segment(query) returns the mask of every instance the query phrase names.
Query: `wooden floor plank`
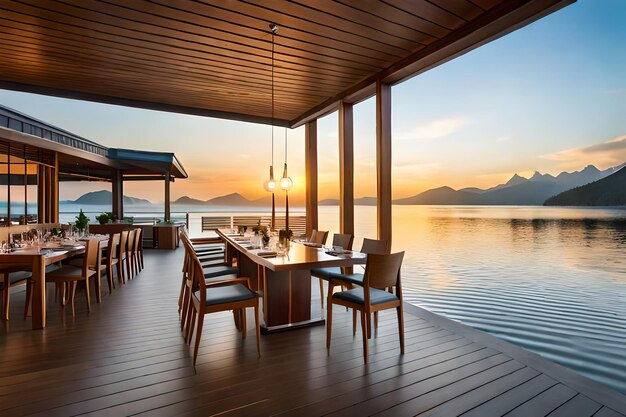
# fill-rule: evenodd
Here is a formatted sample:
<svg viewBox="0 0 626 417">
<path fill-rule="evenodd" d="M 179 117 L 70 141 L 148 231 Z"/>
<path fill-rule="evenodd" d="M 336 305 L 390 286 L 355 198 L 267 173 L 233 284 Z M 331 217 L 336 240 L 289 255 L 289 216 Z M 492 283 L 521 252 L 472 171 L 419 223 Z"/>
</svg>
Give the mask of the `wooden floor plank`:
<svg viewBox="0 0 626 417">
<path fill-rule="evenodd" d="M 592 416 L 601 409 L 601 405 L 583 395 L 579 394 L 574 397 L 559 407 L 548 415 L 550 417 L 587 417 Z"/>
<path fill-rule="evenodd" d="M 523 403 L 529 400 L 544 391 L 557 384 L 555 380 L 543 374 L 535 378 L 497 396 L 490 399 L 486 398 L 484 403 L 462 414 L 465 417 L 501 416 Z"/>
<path fill-rule="evenodd" d="M 576 392 L 562 384 L 558 384 L 543 392 L 506 414 L 507 417 L 522 417 L 530 415 L 546 415 L 553 411 L 576 395 Z"/>
</svg>

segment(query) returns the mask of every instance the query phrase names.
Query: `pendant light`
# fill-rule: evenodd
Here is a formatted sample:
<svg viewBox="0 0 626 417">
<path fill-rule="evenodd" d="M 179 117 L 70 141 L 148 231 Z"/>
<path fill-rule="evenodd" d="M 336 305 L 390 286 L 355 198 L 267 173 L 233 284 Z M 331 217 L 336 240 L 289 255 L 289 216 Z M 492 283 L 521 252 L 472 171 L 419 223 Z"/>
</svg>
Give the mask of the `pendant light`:
<svg viewBox="0 0 626 417">
<path fill-rule="evenodd" d="M 271 150 L 272 154 L 271 156 L 270 175 L 269 180 L 264 182 L 264 187 L 266 191 L 273 193 L 276 188 L 276 182 L 274 178 L 273 170 L 274 156 L 274 105 L 275 101 L 274 88 L 274 58 L 275 42 L 274 38 L 278 28 L 274 23 L 269 25 L 272 35 L 272 43 L 271 66 L 271 110 L 272 114 L 271 139 Z M 274 211 L 274 204 L 273 206 L 273 213 Z M 273 228 L 273 221 L 272 226 Z"/>
<path fill-rule="evenodd" d="M 287 128 L 285 128 L 285 152 L 284 169 L 282 178 L 280 180 L 280 185 L 281 189 L 285 191 L 289 191 L 292 187 L 293 183 L 292 179 L 288 176 L 287 165 Z"/>
</svg>

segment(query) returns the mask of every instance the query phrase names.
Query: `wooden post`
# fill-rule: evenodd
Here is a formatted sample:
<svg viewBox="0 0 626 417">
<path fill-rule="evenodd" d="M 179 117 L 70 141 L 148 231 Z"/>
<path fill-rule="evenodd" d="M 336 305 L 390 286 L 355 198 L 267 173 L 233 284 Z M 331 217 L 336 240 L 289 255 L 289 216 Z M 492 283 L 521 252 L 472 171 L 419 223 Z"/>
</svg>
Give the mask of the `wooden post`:
<svg viewBox="0 0 626 417">
<path fill-rule="evenodd" d="M 50 223 L 59 223 L 59 161 L 58 154 L 59 153 L 55 152 L 55 166 L 51 176 L 51 182 L 49 202 L 51 206 L 51 216 L 49 220 Z"/>
<path fill-rule="evenodd" d="M 123 172 L 120 170 L 114 170 L 112 174 L 112 212 L 115 217 L 121 220 L 123 219 Z"/>
<path fill-rule="evenodd" d="M 342 102 L 339 107 L 339 162 L 340 184 L 340 197 L 339 201 L 340 211 L 340 232 L 345 233 L 354 234 L 354 161 L 353 104 Z"/>
<path fill-rule="evenodd" d="M 306 232 L 307 236 L 311 236 L 311 231 L 318 228 L 318 175 L 317 152 L 317 120 L 313 120 L 305 124 L 305 161 L 306 183 Z"/>
<path fill-rule="evenodd" d="M 171 213 L 170 190 L 170 176 L 169 172 L 165 174 L 165 189 L 164 212 L 164 220 L 165 222 L 169 222 L 171 217 Z"/>
<path fill-rule="evenodd" d="M 40 223 L 48 223 L 48 215 L 46 207 L 47 205 L 47 195 L 46 191 L 47 185 L 47 167 L 43 165 L 38 165 L 37 168 L 37 217 L 38 215 L 37 222 Z"/>
<path fill-rule="evenodd" d="M 376 156 L 377 178 L 377 230 L 378 238 L 387 240 L 390 249 L 392 240 L 392 196 L 391 187 L 392 183 L 391 172 L 392 153 L 391 142 L 391 85 L 377 81 L 376 88 Z"/>
</svg>

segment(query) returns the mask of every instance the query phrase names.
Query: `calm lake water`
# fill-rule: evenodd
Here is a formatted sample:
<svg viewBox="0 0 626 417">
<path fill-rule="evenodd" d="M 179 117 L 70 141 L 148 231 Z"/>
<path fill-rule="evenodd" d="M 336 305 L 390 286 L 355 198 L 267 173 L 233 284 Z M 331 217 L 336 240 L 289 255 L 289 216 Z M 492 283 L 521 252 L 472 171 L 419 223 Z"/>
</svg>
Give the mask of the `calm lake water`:
<svg viewBox="0 0 626 417">
<path fill-rule="evenodd" d="M 402 272 L 405 301 L 485 331 L 528 349 L 625 393 L 626 383 L 626 209 L 591 209 L 539 207 L 413 206 L 393 206 L 393 251 L 406 251 Z M 363 237 L 376 237 L 376 207 L 355 207 L 356 235 L 354 249 L 360 248 Z M 338 207 L 320 207 L 319 228 L 333 233 L 339 230 Z M 159 216 L 154 207 L 128 207 L 142 217 Z M 107 208 L 91 207 L 91 217 Z M 220 211 L 238 211 L 242 209 L 221 207 Z M 73 220 L 73 215 L 65 214 L 66 221 Z M 188 208 L 197 211 L 203 209 L 196 206 Z"/>
<path fill-rule="evenodd" d="M 490 333 L 534 352 L 626 393 L 626 209 L 590 209 L 535 207 L 415 206 L 393 206 L 393 251 L 406 251 L 402 272 L 405 300 L 416 305 Z M 357 207 L 355 214 L 356 237 L 354 249 L 360 248 L 362 236 L 375 237 L 376 207 Z M 319 224 L 321 230 L 338 231 L 338 207 L 321 207 Z"/>
</svg>

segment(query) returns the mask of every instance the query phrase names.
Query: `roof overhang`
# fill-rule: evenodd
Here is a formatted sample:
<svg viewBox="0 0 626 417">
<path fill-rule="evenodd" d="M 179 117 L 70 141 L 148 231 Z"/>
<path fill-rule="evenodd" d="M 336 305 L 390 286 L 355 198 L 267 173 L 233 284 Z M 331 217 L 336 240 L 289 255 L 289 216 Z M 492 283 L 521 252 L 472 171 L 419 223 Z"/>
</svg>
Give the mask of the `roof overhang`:
<svg viewBox="0 0 626 417">
<path fill-rule="evenodd" d="M 112 0 L 108 2 L 0 3 L 0 29 L 3 33 L 0 60 L 0 88 L 159 110 L 293 127 L 335 110 L 341 101 L 356 102 L 372 96 L 376 82 L 396 84 L 467 52 L 574 2 L 570 0 L 459 0 L 408 1 L 404 0 L 336 2 L 310 0 L 237 2 L 224 0 L 207 3 L 155 1 L 151 2 L 130 2 Z M 270 21 L 280 26 L 276 41 L 275 89 L 276 97 L 275 114 L 272 118 L 272 80 Z"/>
</svg>

